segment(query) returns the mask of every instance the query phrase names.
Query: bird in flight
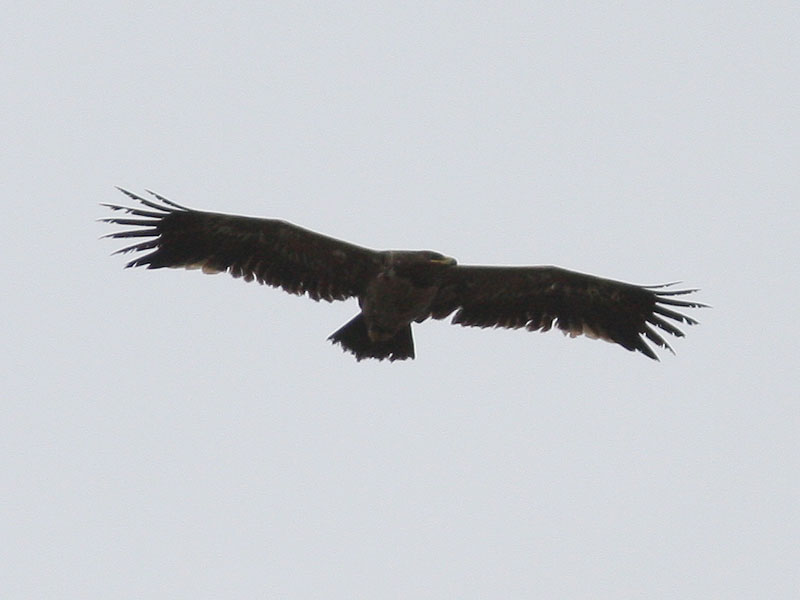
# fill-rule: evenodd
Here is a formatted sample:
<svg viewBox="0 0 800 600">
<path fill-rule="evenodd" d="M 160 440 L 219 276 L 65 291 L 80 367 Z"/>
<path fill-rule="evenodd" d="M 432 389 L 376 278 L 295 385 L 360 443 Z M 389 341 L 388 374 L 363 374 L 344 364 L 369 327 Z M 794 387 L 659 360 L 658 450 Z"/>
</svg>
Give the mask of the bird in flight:
<svg viewBox="0 0 800 600">
<path fill-rule="evenodd" d="M 234 277 L 265 284 L 320 301 L 357 299 L 361 312 L 328 338 L 358 359 L 399 360 L 415 358 L 411 324 L 431 318 L 442 319 L 454 313 L 452 323 L 464 326 L 506 328 L 547 331 L 555 327 L 572 337 L 583 335 L 604 340 L 659 360 L 650 344 L 672 351 L 663 334 L 684 337 L 674 322 L 693 325 L 698 322 L 677 310 L 706 306 L 682 297 L 698 290 L 669 288 L 673 285 L 640 286 L 549 266 L 504 266 L 458 265 L 456 260 L 433 251 L 377 251 L 314 232 L 281 220 L 230 215 L 189 209 L 152 192 L 153 200 L 119 188 L 126 195 L 143 206 L 134 208 L 113 204 L 102 205 L 132 215 L 101 219 L 105 222 L 134 227 L 103 236 L 114 238 L 146 238 L 115 253 L 148 252 L 131 260 L 126 267 L 201 269 L 205 273 L 227 272 Z"/>
</svg>

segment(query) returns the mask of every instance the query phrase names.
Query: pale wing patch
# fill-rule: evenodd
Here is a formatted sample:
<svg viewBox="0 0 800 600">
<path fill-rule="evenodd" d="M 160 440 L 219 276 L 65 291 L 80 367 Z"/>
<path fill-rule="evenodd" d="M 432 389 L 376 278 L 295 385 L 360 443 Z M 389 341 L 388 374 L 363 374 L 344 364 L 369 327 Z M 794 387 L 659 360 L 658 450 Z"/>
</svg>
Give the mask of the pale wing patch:
<svg viewBox="0 0 800 600">
<path fill-rule="evenodd" d="M 598 326 L 594 327 L 584 322 L 582 325 L 568 329 L 570 330 L 564 330 L 563 333 L 571 338 L 574 338 L 583 335 L 590 339 L 598 339 L 610 342 L 615 341 Z"/>
<path fill-rule="evenodd" d="M 218 274 L 224 271 L 209 264 L 207 260 L 195 263 L 188 263 L 184 265 L 179 265 L 172 267 L 178 269 L 183 268 L 187 270 L 200 270 L 206 274 Z"/>
</svg>

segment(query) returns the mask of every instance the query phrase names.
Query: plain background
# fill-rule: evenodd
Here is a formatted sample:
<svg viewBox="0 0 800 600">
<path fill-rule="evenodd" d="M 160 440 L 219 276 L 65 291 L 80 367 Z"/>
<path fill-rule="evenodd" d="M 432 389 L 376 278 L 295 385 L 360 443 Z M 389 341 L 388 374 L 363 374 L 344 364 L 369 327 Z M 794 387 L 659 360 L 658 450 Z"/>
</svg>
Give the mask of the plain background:
<svg viewBox="0 0 800 600">
<path fill-rule="evenodd" d="M 0 586 L 3 598 L 790 598 L 798 592 L 798 336 L 799 55 L 797 3 L 548 3 L 400 2 L 250 3 L 13 2 L 3 10 L 2 35 L 2 337 L 5 354 L 0 382 Z M 691 313 L 702 321 L 657 362 L 604 343 L 549 334 L 468 329 L 433 321 L 416 327 L 417 361 L 402 363 L 357 362 L 324 339 L 357 311 L 355 303 L 319 304 L 268 288 L 184 271 L 123 270 L 118 241 L 97 239 L 115 228 L 95 221 L 110 214 L 97 204 L 125 200 L 112 186 L 153 190 L 194 208 L 281 218 L 370 247 L 436 249 L 471 264 L 552 264 L 642 284 L 681 280 L 714 308 Z"/>
</svg>

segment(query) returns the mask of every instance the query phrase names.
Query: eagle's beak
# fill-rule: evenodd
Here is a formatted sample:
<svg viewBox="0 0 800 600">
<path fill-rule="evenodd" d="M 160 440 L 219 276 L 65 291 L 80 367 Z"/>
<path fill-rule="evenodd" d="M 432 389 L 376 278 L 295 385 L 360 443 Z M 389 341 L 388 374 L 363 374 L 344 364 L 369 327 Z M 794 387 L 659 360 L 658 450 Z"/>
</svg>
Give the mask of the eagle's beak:
<svg viewBox="0 0 800 600">
<path fill-rule="evenodd" d="M 454 258 L 445 256 L 446 257 L 432 259 L 431 262 L 438 264 L 447 265 L 456 265 L 458 261 Z"/>
</svg>

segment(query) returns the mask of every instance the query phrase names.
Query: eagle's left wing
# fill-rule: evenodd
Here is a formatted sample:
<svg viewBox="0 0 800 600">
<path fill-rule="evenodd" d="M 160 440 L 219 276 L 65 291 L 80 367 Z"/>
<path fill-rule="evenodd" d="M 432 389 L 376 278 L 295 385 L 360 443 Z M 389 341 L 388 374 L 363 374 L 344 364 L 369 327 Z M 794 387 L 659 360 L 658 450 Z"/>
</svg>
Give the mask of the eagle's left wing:
<svg viewBox="0 0 800 600">
<path fill-rule="evenodd" d="M 208 273 L 226 272 L 249 281 L 254 280 L 297 294 L 306 294 L 316 300 L 340 300 L 359 295 L 380 268 L 381 256 L 378 252 L 317 233 L 281 220 L 239 216 L 192 210 L 153 194 L 158 203 L 121 189 L 123 193 L 143 204 L 147 208 L 135 208 L 106 204 L 109 208 L 127 212 L 136 218 L 113 217 L 102 221 L 136 227 L 129 230 L 112 233 L 105 237 L 120 238 L 148 238 L 117 252 L 152 251 L 129 262 L 127 266 L 199 268 Z"/>
<path fill-rule="evenodd" d="M 673 351 L 667 342 L 654 327 L 677 337 L 685 335 L 670 320 L 690 325 L 697 324 L 695 320 L 678 312 L 670 307 L 685 308 L 704 307 L 699 303 L 675 298 L 697 290 L 668 290 L 663 286 L 644 287 L 570 271 L 556 267 L 522 267 L 456 266 L 448 272 L 430 312 L 434 318 L 443 318 L 457 310 L 452 323 L 467 326 L 517 328 L 546 331 L 555 326 L 574 337 L 581 334 L 613 342 L 657 360 L 657 355 L 648 344 L 648 340 L 657 346 Z"/>
</svg>

